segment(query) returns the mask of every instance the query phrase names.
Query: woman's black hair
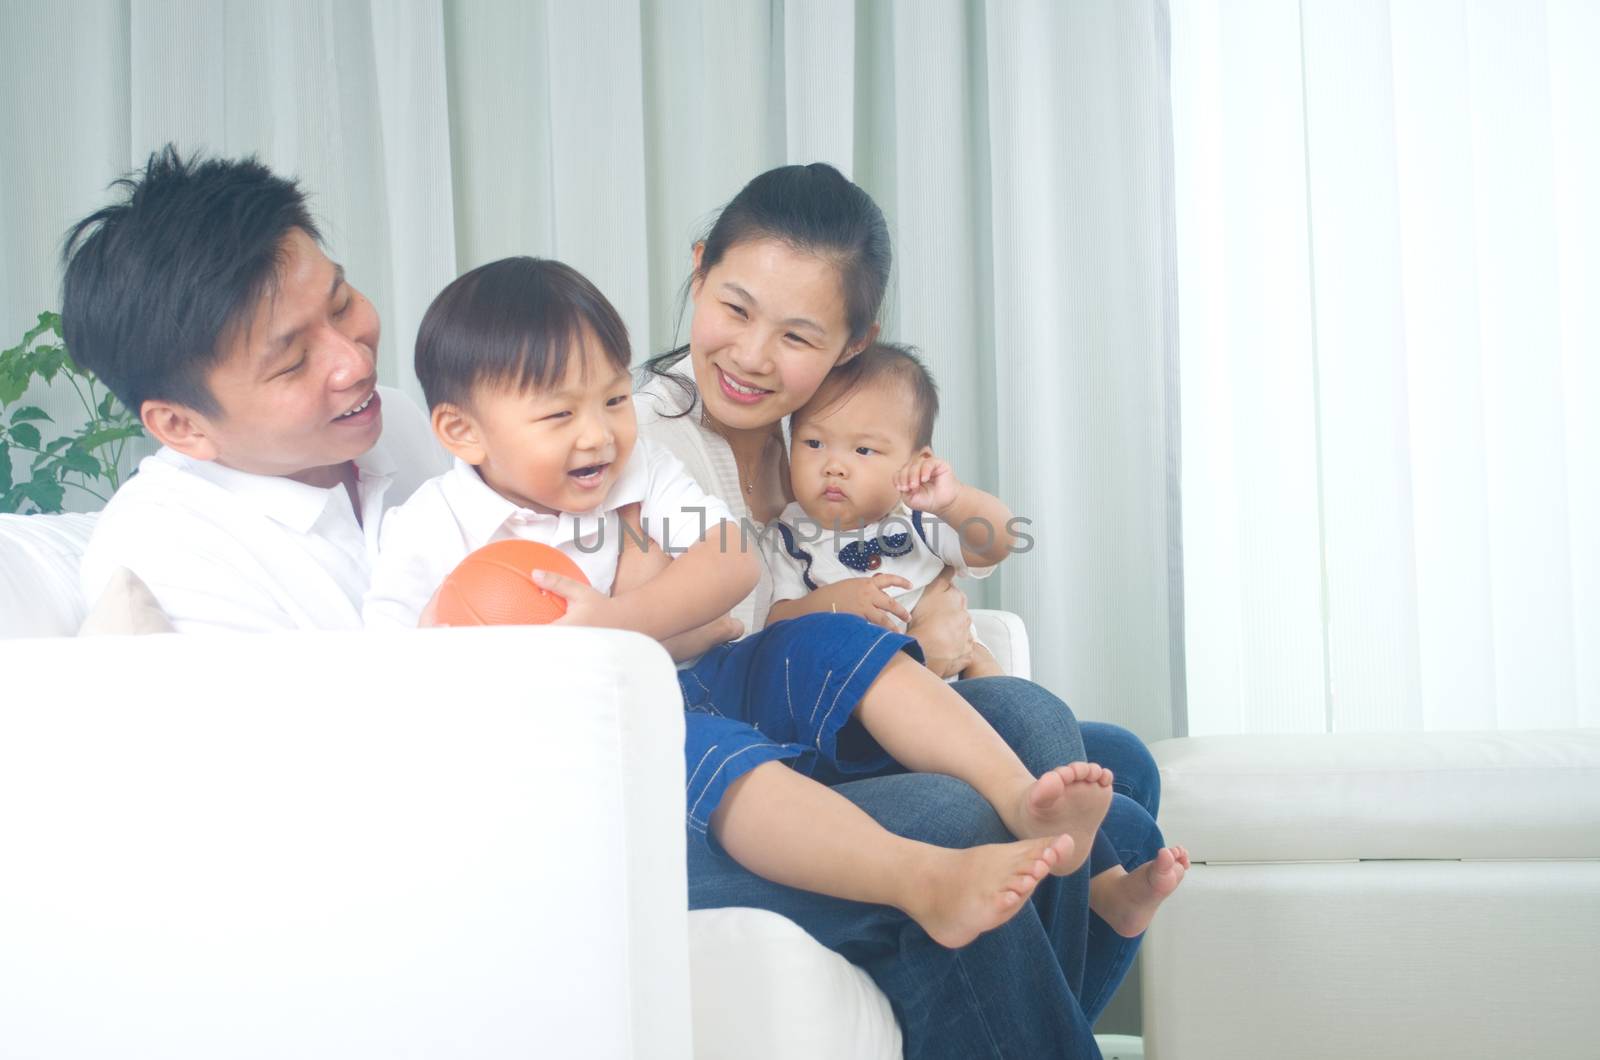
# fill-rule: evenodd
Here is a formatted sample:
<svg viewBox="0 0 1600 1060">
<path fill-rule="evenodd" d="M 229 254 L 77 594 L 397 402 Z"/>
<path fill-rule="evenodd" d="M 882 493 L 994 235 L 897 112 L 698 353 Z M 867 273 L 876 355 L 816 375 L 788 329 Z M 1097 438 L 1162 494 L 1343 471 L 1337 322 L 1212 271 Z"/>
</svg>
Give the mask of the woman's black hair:
<svg viewBox="0 0 1600 1060">
<path fill-rule="evenodd" d="M 253 157 L 238 160 L 183 158 L 171 143 L 150 155 L 143 170 L 113 183 L 125 199 L 91 214 L 69 229 L 63 247 L 62 323 L 67 347 L 76 364 L 96 375 L 136 417 L 146 400 L 168 400 L 210 415 L 220 411 L 206 380 L 231 330 L 248 322 L 260 298 L 275 286 L 285 238 L 297 228 L 315 240 L 320 238 L 296 182 L 278 177 Z"/>
<path fill-rule="evenodd" d="M 705 277 L 733 246 L 761 239 L 776 239 L 798 250 L 822 257 L 837 265 L 845 300 L 845 314 L 851 341 L 864 337 L 876 320 L 888 285 L 892 258 L 889 231 L 881 210 L 867 193 L 826 162 L 778 167 L 753 178 L 723 209 L 705 237 L 697 277 Z M 680 385 L 692 408 L 695 391 L 692 380 L 670 369 L 689 352 L 686 344 L 647 360 L 645 370 Z"/>
<path fill-rule="evenodd" d="M 563 262 L 529 257 L 510 257 L 481 266 L 458 277 L 435 297 L 419 326 L 413 365 L 430 409 L 444 403 L 467 408 L 477 386 L 514 386 L 523 390 L 550 387 L 563 379 L 586 328 L 594 334 L 608 363 L 626 375 L 632 358 L 626 328 L 616 309 L 587 278 Z"/>
</svg>

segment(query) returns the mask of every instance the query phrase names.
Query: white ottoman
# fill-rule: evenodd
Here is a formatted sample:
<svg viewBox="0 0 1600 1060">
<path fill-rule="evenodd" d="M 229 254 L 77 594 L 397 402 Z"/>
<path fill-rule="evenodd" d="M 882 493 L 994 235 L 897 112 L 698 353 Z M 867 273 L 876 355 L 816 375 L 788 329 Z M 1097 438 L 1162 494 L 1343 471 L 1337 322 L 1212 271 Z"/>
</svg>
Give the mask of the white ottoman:
<svg viewBox="0 0 1600 1060">
<path fill-rule="evenodd" d="M 1165 741 L 1152 747 L 1163 774 L 1161 826 L 1169 842 L 1186 844 L 1196 863 L 1180 890 L 1161 911 L 1143 946 L 1143 1021 L 1149 1060 L 1247 1060 L 1447 1057 L 1572 1057 L 1600 1053 L 1600 729 L 1534 732 L 1208 737 Z"/>
</svg>

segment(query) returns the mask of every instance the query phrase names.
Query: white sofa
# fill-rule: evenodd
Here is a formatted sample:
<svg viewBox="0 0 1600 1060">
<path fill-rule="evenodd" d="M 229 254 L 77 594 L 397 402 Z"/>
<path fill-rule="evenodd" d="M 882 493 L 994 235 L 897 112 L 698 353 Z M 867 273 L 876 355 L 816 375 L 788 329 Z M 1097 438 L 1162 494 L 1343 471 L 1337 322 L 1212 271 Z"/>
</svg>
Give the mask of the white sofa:
<svg viewBox="0 0 1600 1060">
<path fill-rule="evenodd" d="M 1178 893 L 1165 905 L 1141 947 L 1144 1043 L 1148 1060 L 1410 1060 L 1415 1057 L 1572 1059 L 1600 1053 L 1600 729 L 1541 732 L 1223 736 L 1165 741 L 1152 746 L 1163 776 L 1161 823 L 1166 834 L 1187 845 L 1195 862 Z"/>
<path fill-rule="evenodd" d="M 900 1034 L 887 1001 L 866 975 L 784 918 L 752 908 L 685 913 L 680 697 L 669 659 L 651 640 L 611 631 L 520 629 L 221 637 L 70 637 L 85 616 L 75 574 L 94 516 L 0 516 L 0 985 L 0 1055 L 46 1058 L 154 1055 L 176 1058 L 406 1055 L 887 1059 L 901 1056 Z M 983 637 L 1011 673 L 1028 674 L 1027 635 L 1015 615 L 977 612 Z"/>
</svg>

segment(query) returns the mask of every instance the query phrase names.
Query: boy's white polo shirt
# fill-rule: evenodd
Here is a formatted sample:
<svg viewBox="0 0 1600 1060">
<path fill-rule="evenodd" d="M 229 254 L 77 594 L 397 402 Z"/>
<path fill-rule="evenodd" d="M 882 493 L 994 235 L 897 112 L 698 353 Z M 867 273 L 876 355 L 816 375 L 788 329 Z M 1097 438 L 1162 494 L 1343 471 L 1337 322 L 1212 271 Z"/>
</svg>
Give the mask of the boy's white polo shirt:
<svg viewBox="0 0 1600 1060">
<path fill-rule="evenodd" d="M 619 509 L 639 502 L 642 527 L 654 542 L 671 553 L 681 553 L 700 541 L 707 529 L 733 517 L 724 503 L 704 492 L 671 452 L 640 438 L 602 503 L 589 513 L 526 509 L 507 499 L 486 484 L 473 466 L 457 459 L 451 470 L 421 485 L 408 502 L 387 514 L 363 615 L 369 628 L 415 627 L 422 610 L 445 577 L 472 551 L 499 540 L 524 539 L 555 547 L 574 561 L 595 590 L 608 594 L 613 583 L 622 539 Z"/>
<path fill-rule="evenodd" d="M 406 498 L 419 481 L 438 472 L 445 458 L 420 410 L 402 393 L 381 387 L 384 431 L 374 448 L 356 460 L 360 520 L 345 487 L 318 488 L 283 477 L 250 474 L 210 461 L 198 461 L 164 448 L 141 462 L 138 473 L 126 481 L 99 516 L 80 568 L 85 599 L 93 604 L 117 567 L 128 568 L 148 586 L 178 632 L 361 628 L 360 605 L 368 585 L 384 510 Z"/>
</svg>

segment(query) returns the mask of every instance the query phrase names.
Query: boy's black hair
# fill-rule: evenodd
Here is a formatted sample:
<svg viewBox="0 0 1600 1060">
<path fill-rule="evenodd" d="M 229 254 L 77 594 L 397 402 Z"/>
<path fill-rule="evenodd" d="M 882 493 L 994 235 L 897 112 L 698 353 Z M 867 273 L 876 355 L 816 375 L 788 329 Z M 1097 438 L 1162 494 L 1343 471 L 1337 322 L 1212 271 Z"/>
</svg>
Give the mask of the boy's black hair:
<svg viewBox="0 0 1600 1060">
<path fill-rule="evenodd" d="M 210 415 L 220 411 L 206 381 L 233 329 L 247 325 L 261 297 L 275 288 L 284 239 L 296 228 L 321 241 L 296 182 L 279 177 L 255 159 L 183 159 L 172 143 L 151 154 L 143 170 L 111 185 L 127 193 L 122 201 L 98 210 L 73 226 L 64 240 L 63 329 L 67 347 L 76 364 L 94 373 L 136 416 L 147 399 L 171 401 Z"/>
<path fill-rule="evenodd" d="M 939 409 L 938 386 L 914 347 L 879 341 L 870 345 L 855 357 L 832 370 L 807 405 L 794 416 L 797 425 L 807 412 L 815 413 L 834 406 L 838 401 L 862 388 L 887 381 L 902 385 L 910 395 L 915 427 L 914 449 L 930 446 Z"/>
<path fill-rule="evenodd" d="M 593 331 L 609 363 L 625 374 L 632 359 L 626 327 L 614 307 L 586 277 L 562 262 L 528 257 L 512 257 L 489 263 L 465 273 L 443 289 L 429 307 L 419 327 L 414 366 L 430 409 L 444 403 L 468 408 L 476 386 L 514 386 L 523 390 L 550 387 L 565 378 L 571 353 L 582 339 L 585 326 Z"/>
</svg>

